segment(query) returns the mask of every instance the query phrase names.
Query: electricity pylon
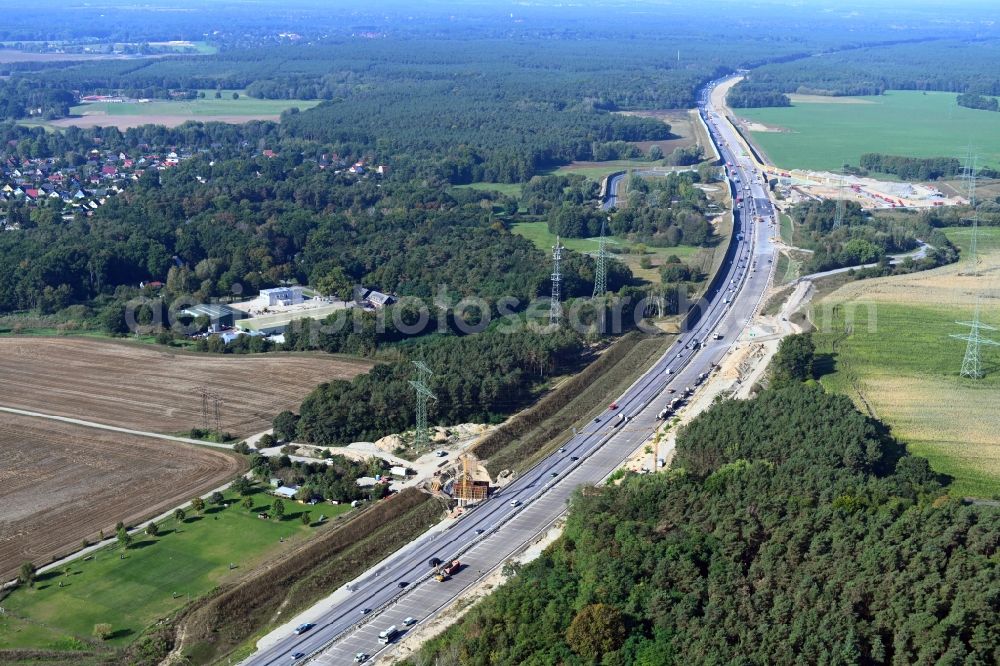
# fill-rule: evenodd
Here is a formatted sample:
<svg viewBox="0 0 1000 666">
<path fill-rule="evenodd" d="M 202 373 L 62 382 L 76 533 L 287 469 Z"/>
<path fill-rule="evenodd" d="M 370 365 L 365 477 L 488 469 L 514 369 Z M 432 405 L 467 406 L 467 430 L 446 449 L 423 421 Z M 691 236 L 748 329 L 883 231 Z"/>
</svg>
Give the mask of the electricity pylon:
<svg viewBox="0 0 1000 666">
<path fill-rule="evenodd" d="M 559 237 L 557 236 L 556 243 L 553 247 L 553 271 L 551 275 L 552 285 L 552 289 L 549 314 L 550 324 L 558 325 L 561 317 L 560 289 L 561 285 L 561 279 L 560 264 L 562 257 L 563 246 L 561 246 Z"/>
<path fill-rule="evenodd" d="M 836 199 L 836 210 L 832 228 L 834 230 L 840 227 L 843 222 L 846 210 L 846 201 L 844 196 L 845 182 L 845 175 L 842 169 L 838 181 Z"/>
<path fill-rule="evenodd" d="M 425 446 L 429 441 L 427 404 L 429 400 L 436 400 L 436 396 L 428 389 L 427 382 L 433 374 L 429 367 L 421 361 L 414 361 L 413 365 L 417 368 L 417 379 L 409 382 L 416 392 L 416 426 L 414 438 L 414 447 Z"/>
<path fill-rule="evenodd" d="M 997 330 L 997 328 L 980 323 L 980 304 L 977 298 L 973 321 L 961 322 L 955 322 L 961 325 L 970 327 L 971 331 L 967 334 L 954 334 L 949 337 L 967 341 L 966 351 L 959 376 L 975 379 L 981 379 L 984 375 L 980 355 L 980 349 L 981 345 L 1000 346 L 999 342 L 980 336 L 980 330 Z"/>
<path fill-rule="evenodd" d="M 602 220 L 601 232 L 599 240 L 599 247 L 596 260 L 595 275 L 593 297 L 596 298 L 604 295 L 607 289 L 607 258 L 605 228 L 605 220 Z"/>
<path fill-rule="evenodd" d="M 971 275 L 976 276 L 978 272 L 978 244 L 977 240 L 978 232 L 978 221 L 977 176 L 977 166 L 978 156 L 972 154 L 970 150 L 962 176 L 966 183 L 966 192 L 972 212 L 971 222 L 972 228 L 969 250 L 969 255 L 971 263 Z"/>
</svg>

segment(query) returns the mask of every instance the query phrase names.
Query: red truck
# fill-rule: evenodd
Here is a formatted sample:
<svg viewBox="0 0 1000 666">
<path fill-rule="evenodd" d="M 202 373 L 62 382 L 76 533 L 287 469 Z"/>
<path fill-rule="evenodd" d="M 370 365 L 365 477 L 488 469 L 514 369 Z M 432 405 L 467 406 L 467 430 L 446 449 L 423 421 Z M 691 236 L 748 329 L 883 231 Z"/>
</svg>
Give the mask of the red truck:
<svg viewBox="0 0 1000 666">
<path fill-rule="evenodd" d="M 442 583 L 461 569 L 461 562 L 457 559 L 455 559 L 440 568 L 435 575 L 435 579 Z"/>
</svg>

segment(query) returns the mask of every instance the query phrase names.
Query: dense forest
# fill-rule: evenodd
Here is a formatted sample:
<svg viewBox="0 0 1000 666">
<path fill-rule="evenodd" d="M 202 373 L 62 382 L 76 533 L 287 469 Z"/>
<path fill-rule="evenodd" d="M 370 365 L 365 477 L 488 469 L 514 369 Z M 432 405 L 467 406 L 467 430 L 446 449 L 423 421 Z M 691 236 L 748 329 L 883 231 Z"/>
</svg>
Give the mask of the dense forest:
<svg viewBox="0 0 1000 666">
<path fill-rule="evenodd" d="M 411 429 L 415 423 L 415 394 L 409 382 L 416 376 L 411 360 L 420 360 L 435 372 L 426 383 L 436 398 L 428 403 L 428 421 L 442 426 L 465 422 L 494 422 L 528 404 L 533 395 L 533 389 L 554 373 L 567 371 L 578 365 L 582 348 L 582 338 L 566 326 L 555 332 L 535 332 L 524 327 L 514 331 L 494 329 L 472 336 L 433 336 L 402 348 L 404 355 L 400 360 L 376 366 L 373 370 L 350 381 L 337 381 L 321 385 L 303 401 L 297 424 L 296 440 L 326 446 L 348 444 L 355 441 L 370 441 L 386 435 Z"/>
<path fill-rule="evenodd" d="M 21 228 L 15 233 L 0 233 L 0 256 L 18 258 L 0 265 L 0 311 L 40 308 L 50 313 L 72 304 L 135 296 L 142 280 L 162 280 L 166 305 L 181 300 L 200 302 L 210 298 L 247 293 L 288 280 L 314 284 L 333 271 L 343 271 L 346 280 L 405 295 L 436 296 L 440 284 L 455 296 L 476 295 L 490 300 L 509 295 L 527 303 L 548 281 L 543 255 L 526 240 L 507 231 L 494 213 L 492 202 L 503 203 L 495 194 L 450 188 L 446 183 L 358 177 L 321 168 L 301 144 L 288 139 L 280 155 L 273 158 L 248 155 L 220 161 L 198 156 L 166 172 L 149 173 L 92 214 L 64 219 L 59 209 L 11 207 L 8 217 Z M 568 295 L 585 293 L 588 263 L 581 259 L 568 263 Z M 81 133 L 79 152 L 93 139 Z M 42 299 L 47 290 L 59 292 L 55 300 Z M 259 134 L 253 126 L 244 129 L 248 138 Z M 586 272 L 578 282 L 573 277 L 577 269 Z M 219 133 L 234 131 L 222 126 Z"/>
<path fill-rule="evenodd" d="M 734 87 L 730 94 L 732 100 L 739 101 L 746 90 L 751 100 L 763 92 L 829 95 L 880 95 L 889 90 L 918 90 L 969 93 L 1000 96 L 1000 40 L 964 41 L 937 40 L 838 51 L 817 57 L 764 65 L 750 72 L 744 81 Z"/>
<path fill-rule="evenodd" d="M 412 665 L 599 664 L 659 666 L 700 663 L 769 664 L 820 663 L 840 664 L 995 663 L 1000 659 L 1000 615 L 994 597 L 1000 581 L 994 563 L 1000 538 L 1000 511 L 991 506 L 967 506 L 950 498 L 925 459 L 909 456 L 882 424 L 859 413 L 846 397 L 825 394 L 816 384 L 801 384 L 792 372 L 750 401 L 721 401 L 679 432 L 676 453 L 670 472 L 644 476 L 631 474 L 609 486 L 577 492 L 562 537 L 530 565 L 508 568 L 509 582 L 407 662 Z M 788 367 L 801 367 L 802 355 L 793 351 Z"/>
</svg>

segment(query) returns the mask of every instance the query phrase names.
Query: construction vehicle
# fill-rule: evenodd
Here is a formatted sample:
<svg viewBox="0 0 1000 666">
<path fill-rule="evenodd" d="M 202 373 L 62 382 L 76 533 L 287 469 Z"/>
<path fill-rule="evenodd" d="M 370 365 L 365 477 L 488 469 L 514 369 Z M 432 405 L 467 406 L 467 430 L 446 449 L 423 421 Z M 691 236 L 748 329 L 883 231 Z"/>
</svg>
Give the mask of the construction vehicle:
<svg viewBox="0 0 1000 666">
<path fill-rule="evenodd" d="M 461 562 L 456 559 L 439 568 L 434 576 L 437 581 L 444 582 L 454 574 L 458 572 L 461 567 Z"/>
</svg>

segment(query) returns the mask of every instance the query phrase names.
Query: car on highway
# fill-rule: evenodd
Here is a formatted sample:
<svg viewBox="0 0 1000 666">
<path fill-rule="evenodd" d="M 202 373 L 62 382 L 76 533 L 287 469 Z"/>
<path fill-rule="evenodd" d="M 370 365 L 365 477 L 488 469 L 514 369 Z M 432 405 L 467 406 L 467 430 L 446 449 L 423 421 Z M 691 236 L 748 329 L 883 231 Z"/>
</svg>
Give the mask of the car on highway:
<svg viewBox="0 0 1000 666">
<path fill-rule="evenodd" d="M 298 660 L 304 657 L 305 657 L 305 653 L 301 652 L 295 652 L 290 655 L 290 659 L 293 661 Z"/>
<path fill-rule="evenodd" d="M 406 587 L 407 587 L 408 583 L 407 581 L 399 581 L 397 584 L 398 588 L 402 589 Z"/>
<path fill-rule="evenodd" d="M 601 422 L 601 420 L 600 416 L 594 418 L 594 422 L 599 423 Z"/>
<path fill-rule="evenodd" d="M 571 461 L 575 461 L 579 460 L 579 457 L 577 456 L 571 456 L 570 459 Z"/>
<path fill-rule="evenodd" d="M 296 627 L 294 631 L 295 635 L 300 635 L 312 629 L 316 625 L 313 623 L 303 623 Z"/>
<path fill-rule="evenodd" d="M 407 617 L 402 621 L 403 625 L 408 627 L 413 625 L 418 621 L 412 617 Z"/>
<path fill-rule="evenodd" d="M 355 655 L 354 659 L 355 663 L 362 663 L 368 659 L 368 655 L 364 652 L 360 652 Z"/>
<path fill-rule="evenodd" d="M 509 504 L 510 506 L 515 507 L 520 506 L 521 502 L 518 500 L 511 500 Z"/>
<path fill-rule="evenodd" d="M 565 453 L 566 451 L 567 450 L 563 447 L 562 447 L 557 451 L 560 453 Z"/>
<path fill-rule="evenodd" d="M 617 402 L 613 402 L 609 405 L 609 409 L 614 410 L 618 409 L 618 405 Z"/>
<path fill-rule="evenodd" d="M 554 478 L 558 476 L 558 472 L 553 471 L 553 472 L 550 473 L 550 477 Z"/>
<path fill-rule="evenodd" d="M 361 615 L 366 615 L 372 612 L 370 608 L 363 608 L 359 610 Z"/>
<path fill-rule="evenodd" d="M 482 528 L 477 528 L 475 531 L 476 534 L 479 535 L 483 534 L 486 531 Z"/>
<path fill-rule="evenodd" d="M 440 558 L 434 557 L 429 560 L 429 566 L 435 568 L 441 565 L 443 562 Z"/>
</svg>

